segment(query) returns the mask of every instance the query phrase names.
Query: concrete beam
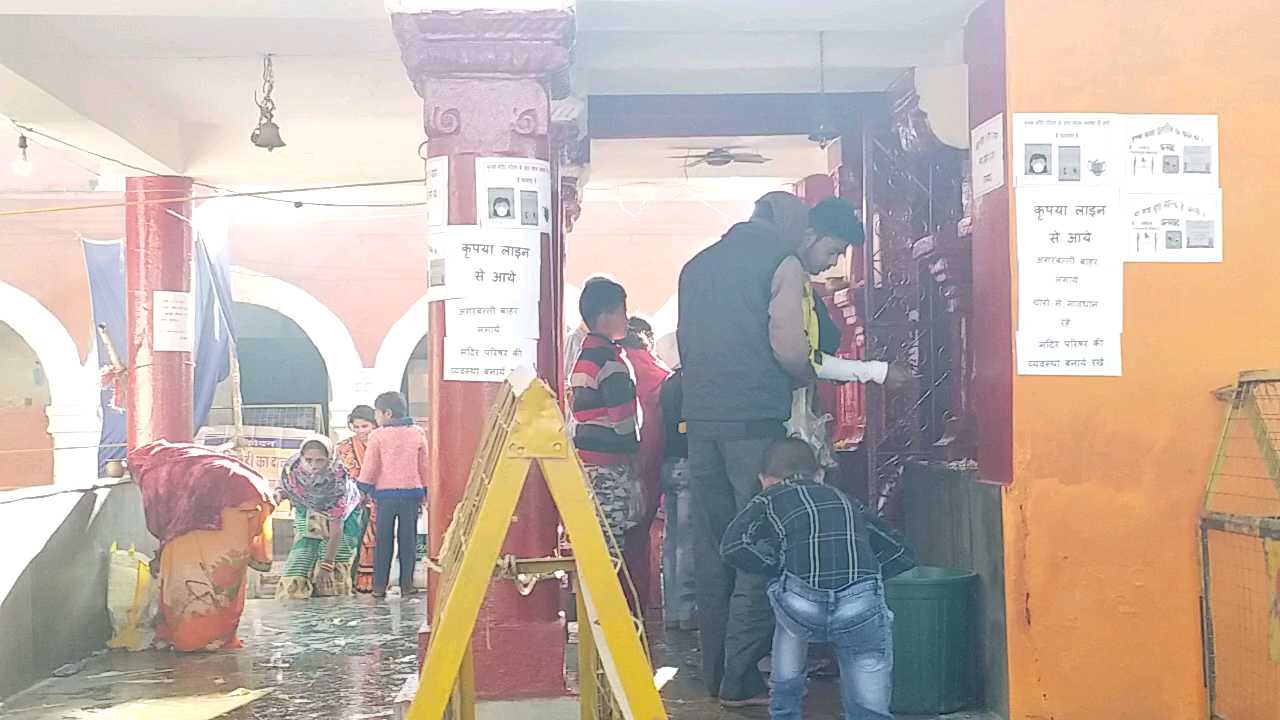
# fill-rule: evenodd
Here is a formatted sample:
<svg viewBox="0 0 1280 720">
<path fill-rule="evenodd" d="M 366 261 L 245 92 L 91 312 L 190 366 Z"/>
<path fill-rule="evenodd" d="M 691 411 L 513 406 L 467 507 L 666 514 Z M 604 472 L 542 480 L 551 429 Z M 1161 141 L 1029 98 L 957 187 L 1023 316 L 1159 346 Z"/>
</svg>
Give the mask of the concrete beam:
<svg viewBox="0 0 1280 720">
<path fill-rule="evenodd" d="M 183 172 L 187 160 L 182 124 L 170 114 L 142 100 L 119 78 L 105 78 L 73 64 L 70 54 L 49 53 L 47 48 L 67 45 L 69 39 L 59 36 L 55 28 L 37 18 L 12 16 L 0 24 L 0 96 L 5 103 L 0 112 L 17 122 L 31 125 L 106 155 L 109 144 L 126 157 L 112 153 L 113 157 L 132 162 L 128 157 L 140 158 L 140 165 L 162 172 Z M 103 131 L 119 139 L 114 143 L 101 143 Z M 122 143 L 133 147 L 133 153 L 119 147 Z"/>
</svg>

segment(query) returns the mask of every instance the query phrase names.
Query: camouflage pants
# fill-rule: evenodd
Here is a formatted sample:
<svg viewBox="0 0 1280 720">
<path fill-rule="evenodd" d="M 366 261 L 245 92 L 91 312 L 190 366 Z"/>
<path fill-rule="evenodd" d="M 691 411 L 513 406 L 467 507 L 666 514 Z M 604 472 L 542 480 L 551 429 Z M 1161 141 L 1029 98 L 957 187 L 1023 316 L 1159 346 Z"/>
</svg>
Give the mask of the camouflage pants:
<svg viewBox="0 0 1280 720">
<path fill-rule="evenodd" d="M 610 533 L 619 552 L 624 549 L 624 534 L 637 525 L 638 513 L 635 506 L 641 498 L 636 497 L 638 490 L 634 467 L 630 464 L 600 465 L 587 464 L 584 466 L 591 483 L 592 489 L 598 504 L 599 519 L 606 536 L 606 544 Z"/>
</svg>

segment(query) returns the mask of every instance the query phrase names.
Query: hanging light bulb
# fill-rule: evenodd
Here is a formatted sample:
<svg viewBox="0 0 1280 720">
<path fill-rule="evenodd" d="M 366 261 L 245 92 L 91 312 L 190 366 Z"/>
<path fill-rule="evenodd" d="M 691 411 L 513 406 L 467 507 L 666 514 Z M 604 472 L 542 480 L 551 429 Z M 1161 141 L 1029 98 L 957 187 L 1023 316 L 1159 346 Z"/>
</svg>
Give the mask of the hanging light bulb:
<svg viewBox="0 0 1280 720">
<path fill-rule="evenodd" d="M 28 156 L 28 139 L 24 134 L 20 134 L 17 142 L 18 152 L 11 165 L 12 172 L 16 175 L 23 177 L 31 176 L 33 168 Z"/>
</svg>

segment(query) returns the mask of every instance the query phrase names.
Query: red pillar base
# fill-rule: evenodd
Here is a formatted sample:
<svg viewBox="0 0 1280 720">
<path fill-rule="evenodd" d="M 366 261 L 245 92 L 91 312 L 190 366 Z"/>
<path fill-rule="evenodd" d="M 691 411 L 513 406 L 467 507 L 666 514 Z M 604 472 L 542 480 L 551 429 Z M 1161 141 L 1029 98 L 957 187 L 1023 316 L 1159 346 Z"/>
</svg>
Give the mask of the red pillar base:
<svg viewBox="0 0 1280 720">
<path fill-rule="evenodd" d="M 562 622 L 552 621 L 477 626 L 472 643 L 478 698 L 484 700 L 506 700 L 562 696 L 567 694 L 564 674 L 565 630 Z M 419 634 L 418 649 L 420 664 L 424 658 L 431 634 L 425 627 Z"/>
<path fill-rule="evenodd" d="M 571 57 L 573 15 L 558 11 L 524 12 L 469 11 L 392 14 L 392 23 L 411 81 L 424 102 L 424 127 L 429 157 L 449 157 L 447 225 L 477 225 L 475 158 L 493 156 L 551 160 L 549 82 L 567 71 Z M 565 695 L 563 671 L 565 632 L 559 617 L 559 595 L 552 583 L 541 584 L 528 596 L 520 596 L 509 582 L 494 582 L 477 619 L 473 640 L 477 696 L 507 699 Z M 463 494 L 484 428 L 483 422 L 499 388 L 492 384 L 443 380 L 443 338 L 446 334 L 444 302 L 433 302 L 430 311 L 431 416 L 430 551 L 438 557 L 444 533 Z M 532 471 L 500 552 L 527 559 L 551 555 L 556 548 L 558 516 L 542 478 Z M 560 302 L 563 292 L 561 234 L 543 234 L 538 371 L 554 387 L 559 385 L 560 345 L 563 332 Z M 420 634 L 420 650 L 425 650 L 428 634 Z"/>
</svg>

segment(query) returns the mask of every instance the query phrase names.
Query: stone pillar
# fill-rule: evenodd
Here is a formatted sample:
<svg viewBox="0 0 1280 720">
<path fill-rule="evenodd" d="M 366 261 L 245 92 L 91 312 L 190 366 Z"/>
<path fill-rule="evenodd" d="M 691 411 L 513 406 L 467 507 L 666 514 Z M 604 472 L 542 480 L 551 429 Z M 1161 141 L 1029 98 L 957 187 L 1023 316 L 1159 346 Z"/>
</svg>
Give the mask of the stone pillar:
<svg viewBox="0 0 1280 720">
<path fill-rule="evenodd" d="M 192 232 L 191 179 L 186 177 L 148 176 L 126 178 L 125 251 L 129 355 L 128 442 L 130 448 L 158 439 L 189 443 L 193 437 L 193 369 L 194 327 L 189 318 L 185 338 L 175 331 L 184 311 L 189 316 L 194 309 L 191 302 Z"/>
<path fill-rule="evenodd" d="M 573 28 L 572 14 L 557 10 L 510 12 L 476 10 L 438 11 L 433 2 L 427 12 L 398 12 L 392 7 L 392 23 L 410 79 L 424 102 L 424 126 L 428 157 L 449 157 L 448 220 L 449 225 L 476 225 L 475 162 L 477 157 L 502 156 L 550 160 L 550 79 L 567 71 Z M 563 673 L 564 631 L 559 620 L 560 594 L 555 583 L 542 583 L 528 596 L 520 596 L 510 581 L 494 583 L 478 618 L 474 640 L 477 691 L 482 698 L 509 698 L 559 695 L 565 692 Z M 429 313 L 429 338 L 431 415 L 430 548 L 435 555 L 458 502 L 462 497 L 487 413 L 499 389 L 498 384 L 443 381 L 444 303 L 432 302 Z M 563 327 L 560 311 L 563 290 L 561 233 L 543 234 L 538 366 L 540 374 L 554 386 L 558 383 Z M 513 517 L 504 551 L 524 558 L 551 555 L 556 547 L 558 517 L 544 483 L 532 477 Z"/>
</svg>

